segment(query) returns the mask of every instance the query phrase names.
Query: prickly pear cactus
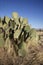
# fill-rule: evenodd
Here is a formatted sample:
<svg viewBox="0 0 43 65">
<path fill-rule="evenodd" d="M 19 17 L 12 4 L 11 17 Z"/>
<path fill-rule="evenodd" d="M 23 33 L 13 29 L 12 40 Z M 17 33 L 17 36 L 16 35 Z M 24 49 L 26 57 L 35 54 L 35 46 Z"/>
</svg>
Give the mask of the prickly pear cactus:
<svg viewBox="0 0 43 65">
<path fill-rule="evenodd" d="M 23 18 L 23 25 L 27 25 L 28 23 L 28 22 L 27 18 Z"/>
<path fill-rule="evenodd" d="M 4 42 L 5 46 L 4 47 L 7 48 L 9 51 L 9 53 L 11 48 L 10 47 L 11 47 L 11 45 L 13 45 L 13 47 L 14 47 L 17 54 L 20 56 L 25 56 L 27 52 L 29 46 L 29 42 L 28 43 L 26 42 L 27 40 L 32 42 L 34 40 L 34 41 L 38 41 L 38 36 L 35 29 L 35 30 L 30 27 L 30 25 L 28 24 L 28 21 L 27 18 L 19 17 L 18 13 L 17 12 L 14 12 L 12 13 L 12 18 L 9 18 L 10 17 L 4 16 L 3 20 L 2 18 L 0 18 L 0 44 L 2 43 L 3 44 Z M 11 41 L 11 43 L 9 41 Z M 2 32 L 2 33 L 1 32 Z M 31 40 L 32 40 L 32 41 Z"/>
<path fill-rule="evenodd" d="M 1 48 L 4 44 L 3 33 L 1 33 L 0 36 L 0 46 Z"/>
<path fill-rule="evenodd" d="M 21 30 L 16 30 L 14 35 L 14 39 L 17 38 L 15 39 L 19 38 L 19 36 L 21 32 Z"/>
<path fill-rule="evenodd" d="M 12 15 L 13 18 L 16 19 L 18 18 L 18 13 L 17 12 L 13 12 Z"/>
<path fill-rule="evenodd" d="M 38 39 L 38 35 L 35 29 L 31 28 L 33 29 L 31 29 L 29 34 L 31 39 L 37 41 Z"/>
<path fill-rule="evenodd" d="M 24 57 L 26 54 L 27 52 L 26 48 L 27 50 L 27 46 L 25 42 L 22 42 L 19 46 L 18 55 Z"/>
<path fill-rule="evenodd" d="M 6 16 L 5 19 L 6 23 L 8 24 L 8 23 L 10 19 L 10 18 Z"/>
</svg>

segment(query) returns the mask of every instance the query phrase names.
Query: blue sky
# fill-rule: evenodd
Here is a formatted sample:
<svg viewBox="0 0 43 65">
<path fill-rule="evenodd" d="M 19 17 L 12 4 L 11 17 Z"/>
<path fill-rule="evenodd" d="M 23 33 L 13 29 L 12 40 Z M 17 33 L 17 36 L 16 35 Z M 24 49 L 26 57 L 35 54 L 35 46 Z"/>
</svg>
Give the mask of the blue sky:
<svg viewBox="0 0 43 65">
<path fill-rule="evenodd" d="M 11 13 L 14 12 L 18 12 L 19 15 L 23 17 L 28 18 L 28 21 L 30 25 L 31 23 L 32 27 L 37 28 L 43 28 L 43 0 L 0 0 L 0 17 L 7 16 L 11 17 Z"/>
</svg>

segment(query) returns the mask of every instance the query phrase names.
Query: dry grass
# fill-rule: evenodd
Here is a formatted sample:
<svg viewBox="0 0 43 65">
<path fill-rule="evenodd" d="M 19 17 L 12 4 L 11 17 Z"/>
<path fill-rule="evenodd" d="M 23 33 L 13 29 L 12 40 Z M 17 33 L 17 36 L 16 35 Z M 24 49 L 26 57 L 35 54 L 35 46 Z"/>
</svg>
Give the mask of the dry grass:
<svg viewBox="0 0 43 65">
<path fill-rule="evenodd" d="M 3 48 L 0 48 L 0 65 L 43 65 L 43 47 L 41 46 L 39 45 L 41 44 L 37 44 L 35 45 L 31 43 L 28 48 L 28 54 L 24 57 L 20 57 L 15 55 L 15 53 L 11 54 L 12 50 L 8 55 L 7 51 Z"/>
</svg>

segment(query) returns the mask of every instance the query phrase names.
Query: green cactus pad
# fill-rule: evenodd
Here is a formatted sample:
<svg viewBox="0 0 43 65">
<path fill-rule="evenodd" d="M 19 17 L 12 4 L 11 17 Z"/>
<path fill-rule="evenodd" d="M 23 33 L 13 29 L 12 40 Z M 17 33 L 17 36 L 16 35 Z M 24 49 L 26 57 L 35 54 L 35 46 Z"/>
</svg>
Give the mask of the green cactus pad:
<svg viewBox="0 0 43 65">
<path fill-rule="evenodd" d="M 16 30 L 14 34 L 14 39 L 19 37 L 19 36 L 21 32 L 20 30 Z"/>
<path fill-rule="evenodd" d="M 15 19 L 16 26 L 17 25 L 19 25 L 20 24 L 18 19 Z"/>
<path fill-rule="evenodd" d="M 13 12 L 12 15 L 13 19 L 17 19 L 19 17 L 17 12 Z"/>
<path fill-rule="evenodd" d="M 8 23 L 10 19 L 9 17 L 5 16 L 5 20 L 7 24 L 8 24 Z"/>
<path fill-rule="evenodd" d="M 15 28 L 15 23 L 11 21 L 10 24 L 10 28 L 13 29 Z"/>
<path fill-rule="evenodd" d="M 2 29 L 0 27 L 0 35 L 2 33 Z"/>
<path fill-rule="evenodd" d="M 32 28 L 29 34 L 30 34 L 30 38 L 37 41 L 38 40 L 38 36 L 36 30 Z"/>
<path fill-rule="evenodd" d="M 23 17 L 20 17 L 20 23 L 24 22 L 23 21 Z"/>
<path fill-rule="evenodd" d="M 27 51 L 25 50 L 27 50 L 26 47 L 26 43 L 24 42 L 22 43 L 21 43 L 19 47 L 20 49 L 18 51 L 19 56 L 23 56 L 24 57 L 25 56 Z"/>
<path fill-rule="evenodd" d="M 0 27 L 3 27 L 2 24 L 3 23 L 0 23 Z"/>
<path fill-rule="evenodd" d="M 28 22 L 27 18 L 23 18 L 23 23 L 24 25 L 28 24 Z"/>
<path fill-rule="evenodd" d="M 26 26 L 25 27 L 25 31 L 28 32 L 30 31 L 30 26 L 28 25 Z"/>
<path fill-rule="evenodd" d="M 4 44 L 5 43 L 3 37 L 3 33 L 1 33 L 0 36 L 0 46 L 1 48 Z"/>
<path fill-rule="evenodd" d="M 7 30 L 8 29 L 8 25 L 6 24 L 4 24 L 3 27 L 4 30 Z"/>
</svg>

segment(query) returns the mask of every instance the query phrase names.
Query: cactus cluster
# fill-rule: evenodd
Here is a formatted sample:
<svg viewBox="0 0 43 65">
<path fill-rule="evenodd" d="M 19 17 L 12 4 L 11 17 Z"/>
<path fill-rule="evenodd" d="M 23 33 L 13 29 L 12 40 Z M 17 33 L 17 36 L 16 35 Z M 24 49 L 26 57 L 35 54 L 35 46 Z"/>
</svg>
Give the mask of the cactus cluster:
<svg viewBox="0 0 43 65">
<path fill-rule="evenodd" d="M 36 41 L 36 39 L 38 39 L 37 33 L 36 33 L 35 29 L 32 29 L 28 23 L 28 22 L 27 18 L 19 17 L 18 13 L 17 12 L 13 12 L 12 14 L 12 18 L 10 18 L 6 16 L 3 17 L 5 18 L 1 18 L 0 16 L 0 37 L 1 43 L 0 41 L 1 45 L 3 43 L 6 43 L 4 44 L 5 46 L 7 41 L 7 46 L 8 44 L 8 39 L 11 41 L 13 41 L 13 45 L 17 46 L 15 47 L 17 50 L 17 52 L 21 57 L 23 53 L 25 55 L 28 44 L 26 42 L 28 38 L 28 41 L 31 40 L 31 39 Z"/>
</svg>

